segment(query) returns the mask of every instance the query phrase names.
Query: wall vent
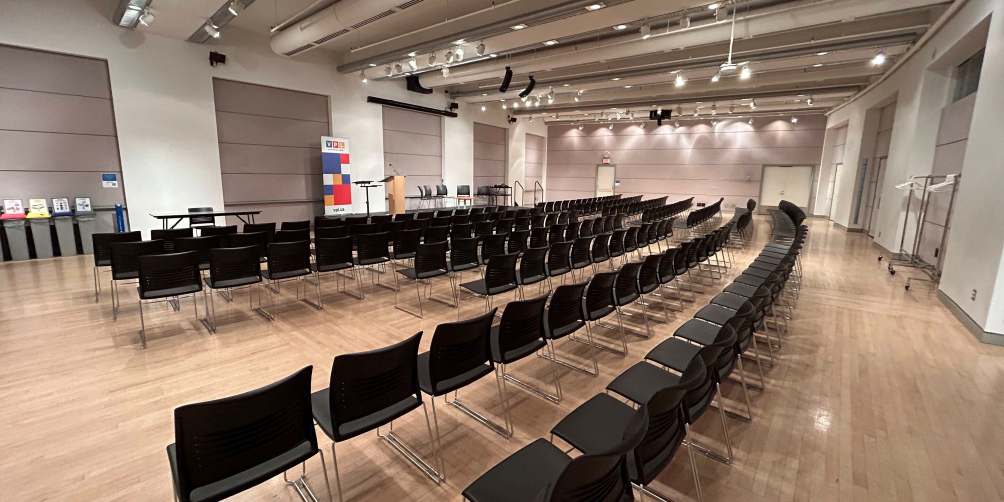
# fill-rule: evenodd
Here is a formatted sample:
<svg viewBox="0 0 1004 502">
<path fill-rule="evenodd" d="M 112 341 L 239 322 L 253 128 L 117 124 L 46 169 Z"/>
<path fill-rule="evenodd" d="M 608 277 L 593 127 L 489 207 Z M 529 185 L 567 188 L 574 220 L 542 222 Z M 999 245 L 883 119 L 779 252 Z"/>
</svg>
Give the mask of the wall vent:
<svg viewBox="0 0 1004 502">
<path fill-rule="evenodd" d="M 316 46 L 324 43 L 344 34 L 349 33 L 350 30 L 346 29 L 341 30 L 336 32 L 328 35 L 317 40 L 313 42 Z"/>
<path fill-rule="evenodd" d="M 391 15 L 396 12 L 393 10 L 388 10 L 374 16 L 368 19 L 362 21 L 351 26 L 352 29 L 358 29 L 364 26 Z"/>
</svg>

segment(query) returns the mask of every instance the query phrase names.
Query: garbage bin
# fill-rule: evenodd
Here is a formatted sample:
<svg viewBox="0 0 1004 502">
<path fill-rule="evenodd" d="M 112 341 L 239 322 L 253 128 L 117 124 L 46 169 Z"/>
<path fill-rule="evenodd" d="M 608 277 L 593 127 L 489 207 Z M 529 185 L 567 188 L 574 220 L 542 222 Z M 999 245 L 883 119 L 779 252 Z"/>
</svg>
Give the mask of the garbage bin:
<svg viewBox="0 0 1004 502">
<path fill-rule="evenodd" d="M 56 230 L 61 256 L 73 256 L 77 255 L 77 251 L 74 232 L 74 221 L 72 215 L 54 216 L 53 220 Z"/>
<path fill-rule="evenodd" d="M 4 219 L 3 226 L 7 234 L 9 249 L 12 260 L 17 261 L 26 260 L 30 259 L 29 250 L 25 225 L 27 220 L 23 219 Z"/>
<path fill-rule="evenodd" d="M 76 220 L 81 239 L 82 249 L 84 254 L 93 254 L 93 245 L 92 236 L 95 232 L 95 213 L 91 211 L 78 211 L 76 214 Z"/>
<path fill-rule="evenodd" d="M 28 221 L 31 227 L 36 254 L 37 259 L 53 258 L 53 250 L 50 226 L 50 218 L 46 217 L 39 217 L 35 218 L 29 218 Z"/>
</svg>

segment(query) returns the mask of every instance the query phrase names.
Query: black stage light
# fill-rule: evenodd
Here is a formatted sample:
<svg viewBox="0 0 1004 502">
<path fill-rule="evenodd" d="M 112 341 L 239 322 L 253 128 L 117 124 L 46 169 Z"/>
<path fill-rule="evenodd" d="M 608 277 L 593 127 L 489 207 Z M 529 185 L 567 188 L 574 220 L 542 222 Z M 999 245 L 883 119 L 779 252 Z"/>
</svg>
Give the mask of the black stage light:
<svg viewBox="0 0 1004 502">
<path fill-rule="evenodd" d="M 534 88 L 536 83 L 533 76 L 529 76 L 529 84 L 519 95 L 520 98 L 524 98 L 532 92 Z"/>
<path fill-rule="evenodd" d="M 499 92 L 502 93 L 506 92 L 510 84 L 513 74 L 512 70 L 507 66 L 505 70 L 505 75 L 502 83 L 499 89 Z"/>
<path fill-rule="evenodd" d="M 649 119 L 657 121 L 657 125 L 661 126 L 663 120 L 669 120 L 672 114 L 671 110 L 665 109 L 667 110 L 651 110 L 649 114 Z"/>
</svg>

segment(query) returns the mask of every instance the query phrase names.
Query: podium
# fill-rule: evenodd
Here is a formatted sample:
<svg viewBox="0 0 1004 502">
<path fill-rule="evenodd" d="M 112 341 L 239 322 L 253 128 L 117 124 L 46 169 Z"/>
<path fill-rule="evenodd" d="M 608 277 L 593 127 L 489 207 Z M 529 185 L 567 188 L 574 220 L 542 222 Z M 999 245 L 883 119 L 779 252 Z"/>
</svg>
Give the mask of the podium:
<svg viewBox="0 0 1004 502">
<path fill-rule="evenodd" d="M 397 175 L 393 175 L 380 180 L 386 184 L 387 206 L 389 214 L 393 215 L 405 213 L 406 206 L 405 205 L 405 176 Z"/>
</svg>

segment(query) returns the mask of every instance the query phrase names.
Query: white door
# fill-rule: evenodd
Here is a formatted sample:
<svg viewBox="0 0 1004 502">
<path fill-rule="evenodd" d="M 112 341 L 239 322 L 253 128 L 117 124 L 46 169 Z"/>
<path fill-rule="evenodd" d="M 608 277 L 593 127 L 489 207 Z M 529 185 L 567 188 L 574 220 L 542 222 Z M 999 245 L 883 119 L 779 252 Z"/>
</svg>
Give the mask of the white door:
<svg viewBox="0 0 1004 502">
<path fill-rule="evenodd" d="M 616 174 L 615 175 L 616 167 L 613 165 L 605 164 L 597 165 L 596 180 L 596 187 L 595 196 L 598 197 L 610 196 L 614 195 L 614 189 Z"/>
<path fill-rule="evenodd" d="M 838 170 L 842 167 L 842 164 L 836 164 L 831 171 L 829 180 L 827 184 L 826 199 L 826 211 L 825 216 L 830 217 L 833 205 L 833 196 L 835 192 L 835 184 Z"/>
<path fill-rule="evenodd" d="M 871 184 L 871 206 L 868 212 L 868 235 L 874 237 L 875 219 L 878 213 L 881 201 L 881 194 L 887 159 L 886 157 L 881 157 L 878 162 L 878 169 L 874 170 L 873 182 Z"/>
<path fill-rule="evenodd" d="M 833 220 L 833 213 L 832 215 L 833 208 L 837 208 L 841 207 L 842 194 L 846 191 L 842 188 L 845 166 L 842 164 L 837 164 L 834 170 L 834 179 L 831 197 L 830 210 L 829 214 L 830 220 Z"/>
<path fill-rule="evenodd" d="M 761 192 L 761 204 L 765 207 L 776 207 L 782 199 L 789 201 L 804 209 L 808 208 L 811 189 L 811 185 L 813 166 L 766 166 L 764 169 Z"/>
</svg>

